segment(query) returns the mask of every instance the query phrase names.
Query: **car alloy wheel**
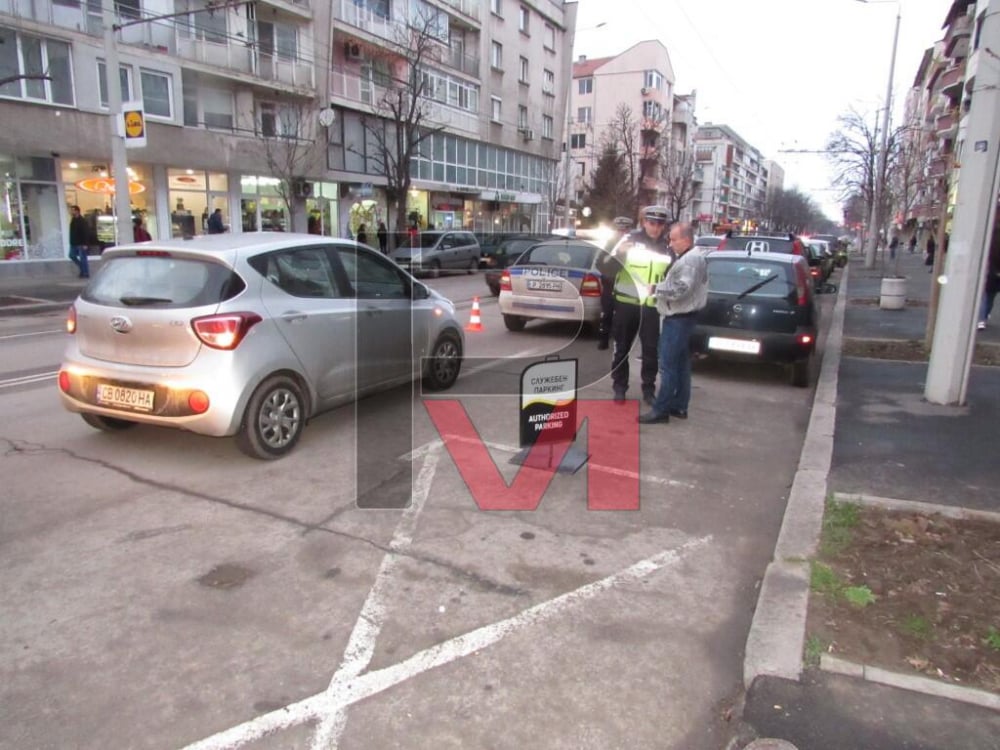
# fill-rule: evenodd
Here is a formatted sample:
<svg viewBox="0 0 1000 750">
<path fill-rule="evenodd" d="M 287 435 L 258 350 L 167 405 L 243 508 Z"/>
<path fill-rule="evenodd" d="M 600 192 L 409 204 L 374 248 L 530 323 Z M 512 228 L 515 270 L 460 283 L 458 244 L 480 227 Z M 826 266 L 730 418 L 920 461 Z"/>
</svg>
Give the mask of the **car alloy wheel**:
<svg viewBox="0 0 1000 750">
<path fill-rule="evenodd" d="M 458 378 L 461 366 L 462 356 L 460 344 L 454 336 L 445 333 L 436 342 L 430 355 L 424 380 L 426 387 L 431 390 L 443 390 L 452 386 Z"/>
<path fill-rule="evenodd" d="M 256 390 L 250 400 L 237 439 L 238 446 L 246 454 L 254 458 L 268 460 L 282 457 L 292 449 L 300 438 L 305 422 L 305 406 L 301 390 L 296 382 L 290 376 L 279 375 L 268 378 Z"/>
</svg>

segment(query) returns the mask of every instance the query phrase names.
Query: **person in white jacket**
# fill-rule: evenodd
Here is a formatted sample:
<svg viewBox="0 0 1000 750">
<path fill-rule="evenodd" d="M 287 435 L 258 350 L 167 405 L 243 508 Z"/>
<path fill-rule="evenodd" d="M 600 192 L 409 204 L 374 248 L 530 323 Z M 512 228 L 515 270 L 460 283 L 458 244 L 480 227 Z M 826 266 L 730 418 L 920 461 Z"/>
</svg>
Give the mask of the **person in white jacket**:
<svg viewBox="0 0 1000 750">
<path fill-rule="evenodd" d="M 689 341 L 694 328 L 696 314 L 706 305 L 708 290 L 707 260 L 694 245 L 694 228 L 689 222 L 673 224 L 669 236 L 669 243 L 677 258 L 670 267 L 664 279 L 653 287 L 656 299 L 656 307 L 662 318 L 658 352 L 660 382 L 651 410 L 637 417 L 640 423 L 668 423 L 671 416 L 686 420 L 691 392 L 691 363 L 689 349 Z"/>
</svg>

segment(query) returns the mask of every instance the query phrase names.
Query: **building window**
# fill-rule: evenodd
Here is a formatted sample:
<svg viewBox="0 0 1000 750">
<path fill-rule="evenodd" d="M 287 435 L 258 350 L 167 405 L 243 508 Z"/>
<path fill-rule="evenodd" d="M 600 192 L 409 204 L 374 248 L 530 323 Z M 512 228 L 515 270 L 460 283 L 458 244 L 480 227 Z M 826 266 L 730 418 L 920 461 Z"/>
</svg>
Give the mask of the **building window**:
<svg viewBox="0 0 1000 750">
<path fill-rule="evenodd" d="M 16 78 L 0 86 L 0 96 L 72 105 L 74 101 L 69 44 L 60 41 L 16 33 L 13 29 L 0 28 L 0 79 L 11 77 Z M 20 78 L 16 76 L 47 76 L 51 80 Z"/>
<path fill-rule="evenodd" d="M 140 0 L 115 0 L 115 10 L 119 18 L 137 20 L 141 18 L 141 5 Z"/>
<path fill-rule="evenodd" d="M 502 17 L 502 0 L 490 0 L 490 9 L 493 14 Z"/>
<path fill-rule="evenodd" d="M 656 120 L 660 119 L 662 115 L 662 107 L 658 102 L 650 101 L 645 101 L 643 104 L 643 117 Z"/>
<path fill-rule="evenodd" d="M 586 162 L 577 162 L 576 167 L 577 165 L 576 173 L 578 177 L 584 177 L 586 173 Z"/>
<path fill-rule="evenodd" d="M 502 45 L 495 41 L 491 43 L 491 67 L 495 69 L 502 69 Z"/>
<path fill-rule="evenodd" d="M 295 138 L 298 134 L 298 120 L 296 111 L 290 107 L 272 102 L 260 102 L 258 106 L 259 112 L 259 132 L 264 137 L 272 137 Z"/>
<path fill-rule="evenodd" d="M 571 149 L 581 149 L 586 147 L 586 133 L 578 133 L 576 134 L 571 134 L 570 139 L 570 145 Z"/>
<path fill-rule="evenodd" d="M 146 114 L 151 116 L 172 119 L 172 95 L 171 76 L 157 72 L 142 70 L 140 73 L 143 107 Z"/>
<path fill-rule="evenodd" d="M 282 23 L 258 22 L 257 33 L 257 40 L 259 52 L 263 55 L 276 56 L 281 60 L 295 62 L 298 58 L 298 30 L 294 25 Z"/>
<path fill-rule="evenodd" d="M 491 121 L 495 123 L 501 123 L 502 107 L 502 100 L 498 97 L 491 97 Z"/>
<path fill-rule="evenodd" d="M 546 23 L 545 26 L 543 43 L 546 49 L 554 51 L 555 49 L 555 28 L 550 24 Z"/>
<path fill-rule="evenodd" d="M 123 102 L 133 100 L 133 93 L 132 70 L 130 66 L 125 65 L 121 65 L 119 69 L 120 77 L 121 98 Z M 107 108 L 109 105 L 106 64 L 104 60 L 98 60 L 98 76 L 100 103 L 103 108 Z"/>
<path fill-rule="evenodd" d="M 554 122 L 552 117 L 547 115 L 543 115 L 542 122 L 542 138 L 552 139 L 554 131 Z"/>
<path fill-rule="evenodd" d="M 518 128 L 523 130 L 528 128 L 528 110 L 527 106 L 521 105 L 518 108 Z"/>
<path fill-rule="evenodd" d="M 519 11 L 519 31 L 525 34 L 529 34 L 529 25 L 530 11 L 528 7 L 521 5 Z"/>
<path fill-rule="evenodd" d="M 519 82 L 524 83 L 528 83 L 529 79 L 529 71 L 530 67 L 529 60 L 525 57 L 521 56 L 520 59 Z"/>
<path fill-rule="evenodd" d="M 656 90 L 662 90 L 664 80 L 662 75 L 658 71 L 652 70 L 644 72 L 644 87 Z"/>
<path fill-rule="evenodd" d="M 553 71 L 544 68 L 543 73 L 543 78 L 542 87 L 543 93 L 550 96 L 554 96 L 555 84 L 554 86 L 555 77 Z"/>
<path fill-rule="evenodd" d="M 592 119 L 592 107 L 579 107 L 577 117 L 577 122 L 582 123 L 590 123 Z"/>
<path fill-rule="evenodd" d="M 209 11 L 208 0 L 177 0 L 177 12 L 190 14 L 178 16 L 176 24 L 180 38 L 192 38 L 220 44 L 227 44 L 227 33 L 226 12 Z"/>
<path fill-rule="evenodd" d="M 593 93 L 593 78 L 591 77 L 578 79 L 578 93 L 582 95 Z"/>
<path fill-rule="evenodd" d="M 231 92 L 227 90 L 209 89 L 201 89 L 201 101 L 203 109 L 203 120 L 205 128 L 232 130 L 234 125 L 233 106 L 233 97 Z"/>
</svg>

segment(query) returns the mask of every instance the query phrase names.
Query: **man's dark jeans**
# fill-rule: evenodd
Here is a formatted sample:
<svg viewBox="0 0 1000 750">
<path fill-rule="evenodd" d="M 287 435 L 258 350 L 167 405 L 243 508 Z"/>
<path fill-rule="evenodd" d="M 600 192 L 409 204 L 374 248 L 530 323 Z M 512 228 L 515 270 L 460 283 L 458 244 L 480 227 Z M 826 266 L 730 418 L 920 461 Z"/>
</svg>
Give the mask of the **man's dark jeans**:
<svg viewBox="0 0 1000 750">
<path fill-rule="evenodd" d="M 660 386 L 651 409 L 657 414 L 668 414 L 672 412 L 687 412 L 691 393 L 691 362 L 689 348 L 689 343 L 695 324 L 695 315 L 688 314 L 677 316 L 663 316 L 658 347 Z"/>
</svg>

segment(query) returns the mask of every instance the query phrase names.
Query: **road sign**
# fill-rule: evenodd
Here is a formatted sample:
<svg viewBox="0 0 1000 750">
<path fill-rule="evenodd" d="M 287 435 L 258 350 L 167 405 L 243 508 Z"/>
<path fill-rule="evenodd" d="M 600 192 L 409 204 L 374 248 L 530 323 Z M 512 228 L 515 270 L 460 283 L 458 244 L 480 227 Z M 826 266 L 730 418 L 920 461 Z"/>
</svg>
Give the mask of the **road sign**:
<svg viewBox="0 0 1000 750">
<path fill-rule="evenodd" d="M 138 148 L 147 146 L 144 109 L 141 101 L 123 103 L 122 119 L 125 144 L 127 148 Z"/>
</svg>

